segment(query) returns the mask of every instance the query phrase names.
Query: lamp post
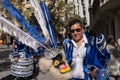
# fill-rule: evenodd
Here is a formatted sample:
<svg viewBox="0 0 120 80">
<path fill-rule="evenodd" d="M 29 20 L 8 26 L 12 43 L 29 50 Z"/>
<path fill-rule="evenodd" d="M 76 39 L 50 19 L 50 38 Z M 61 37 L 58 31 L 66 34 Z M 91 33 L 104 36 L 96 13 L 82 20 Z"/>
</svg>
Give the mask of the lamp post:
<svg viewBox="0 0 120 80">
<path fill-rule="evenodd" d="M 89 0 L 89 17 L 90 23 L 90 27 L 92 27 L 92 9 L 91 0 Z"/>
<path fill-rule="evenodd" d="M 84 20 L 83 24 L 84 24 L 85 27 L 86 23 L 86 14 L 85 7 L 84 0 L 81 0 L 81 2 L 83 10 Z"/>
</svg>

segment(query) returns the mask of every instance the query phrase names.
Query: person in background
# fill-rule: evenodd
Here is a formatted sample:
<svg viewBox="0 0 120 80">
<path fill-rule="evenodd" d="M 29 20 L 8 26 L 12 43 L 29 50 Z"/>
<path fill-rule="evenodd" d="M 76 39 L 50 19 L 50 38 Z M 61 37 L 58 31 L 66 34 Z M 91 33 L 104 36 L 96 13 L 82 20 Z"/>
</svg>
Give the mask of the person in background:
<svg viewBox="0 0 120 80">
<path fill-rule="evenodd" d="M 116 47 L 115 46 L 115 42 L 114 37 L 110 36 L 109 35 L 107 42 L 107 47 L 106 47 L 109 51 L 109 53 L 114 53 L 114 51 Z"/>
<path fill-rule="evenodd" d="M 80 20 L 78 19 L 73 19 L 75 20 L 71 20 L 68 25 L 69 25 L 70 32 L 71 36 L 71 39 L 65 39 L 63 43 L 63 47 L 66 55 L 66 58 L 68 62 L 72 69 L 71 72 L 72 70 L 72 79 L 70 80 L 88 80 L 88 70 L 87 66 L 92 65 L 96 66 L 99 69 L 105 69 L 105 66 L 104 65 L 106 61 L 106 57 L 102 57 L 102 59 L 100 59 L 102 54 L 107 54 L 108 57 L 107 58 L 111 57 L 110 56 L 105 47 L 105 39 L 103 34 L 98 35 L 94 36 L 89 35 L 87 32 L 85 32 L 84 28 Z M 91 75 L 93 74 L 94 75 L 92 72 Z"/>
<path fill-rule="evenodd" d="M 29 51 L 29 47 L 24 44 L 23 44 L 15 38 L 13 41 L 13 47 L 14 45 L 13 54 L 12 52 L 9 56 L 9 60 L 10 59 L 12 63 L 11 66 L 11 70 L 10 74 L 16 77 L 16 80 L 35 80 L 32 78 L 33 72 L 33 57 L 30 53 Z"/>
<path fill-rule="evenodd" d="M 107 69 L 111 80 L 120 80 L 120 53 L 119 46 L 120 48 L 119 41 L 118 40 L 120 39 L 116 40 L 113 38 L 115 37 L 109 36 L 107 42 L 107 46 L 106 47 L 111 56 L 111 58 L 107 65 Z"/>
</svg>

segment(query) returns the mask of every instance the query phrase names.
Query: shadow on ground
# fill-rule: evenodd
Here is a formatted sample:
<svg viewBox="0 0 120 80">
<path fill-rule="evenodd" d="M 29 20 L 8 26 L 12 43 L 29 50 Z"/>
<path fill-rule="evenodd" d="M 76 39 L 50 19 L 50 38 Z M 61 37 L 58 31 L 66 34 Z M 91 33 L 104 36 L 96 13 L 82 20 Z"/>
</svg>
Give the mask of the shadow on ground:
<svg viewBox="0 0 120 80">
<path fill-rule="evenodd" d="M 14 80 L 16 78 L 14 76 L 10 75 L 7 76 L 1 79 L 2 80 Z"/>
<path fill-rule="evenodd" d="M 11 63 L 9 59 L 9 54 L 13 51 L 0 51 L 0 72 L 9 70 L 10 68 Z"/>
<path fill-rule="evenodd" d="M 3 62 L 5 63 L 1 63 L 0 66 L 0 72 L 5 71 L 11 70 L 10 69 L 10 64 L 12 63 L 8 62 Z"/>
</svg>

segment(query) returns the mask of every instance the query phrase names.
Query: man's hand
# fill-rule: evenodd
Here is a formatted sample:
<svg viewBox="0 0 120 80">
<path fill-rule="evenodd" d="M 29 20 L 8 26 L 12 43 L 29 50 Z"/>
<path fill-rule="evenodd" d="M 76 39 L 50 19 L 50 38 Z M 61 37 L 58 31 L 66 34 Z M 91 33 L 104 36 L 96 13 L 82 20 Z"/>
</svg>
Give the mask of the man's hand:
<svg viewBox="0 0 120 80">
<path fill-rule="evenodd" d="M 90 75 L 94 78 L 96 78 L 96 74 L 97 68 L 94 68 L 90 73 Z"/>
</svg>

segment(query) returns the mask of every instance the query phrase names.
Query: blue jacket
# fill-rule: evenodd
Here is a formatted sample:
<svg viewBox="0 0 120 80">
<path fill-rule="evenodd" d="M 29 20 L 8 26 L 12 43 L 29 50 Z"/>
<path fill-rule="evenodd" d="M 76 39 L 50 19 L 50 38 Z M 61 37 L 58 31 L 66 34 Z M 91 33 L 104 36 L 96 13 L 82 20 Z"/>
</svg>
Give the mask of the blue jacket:
<svg viewBox="0 0 120 80">
<path fill-rule="evenodd" d="M 85 80 L 87 80 L 88 76 L 88 72 L 87 65 L 93 65 L 101 69 L 105 69 L 105 66 L 104 66 L 106 62 L 106 60 L 109 60 L 110 58 L 110 54 L 106 51 L 108 50 L 104 49 L 101 51 L 99 49 L 96 44 L 96 38 L 94 38 L 91 36 L 89 36 L 86 32 L 85 34 L 88 40 L 88 43 L 84 46 L 86 46 L 86 57 L 84 59 L 83 66 L 84 66 Z M 63 47 L 66 55 L 66 58 L 69 64 L 71 65 L 72 59 L 73 45 L 70 39 L 65 39 L 63 43 Z"/>
</svg>

